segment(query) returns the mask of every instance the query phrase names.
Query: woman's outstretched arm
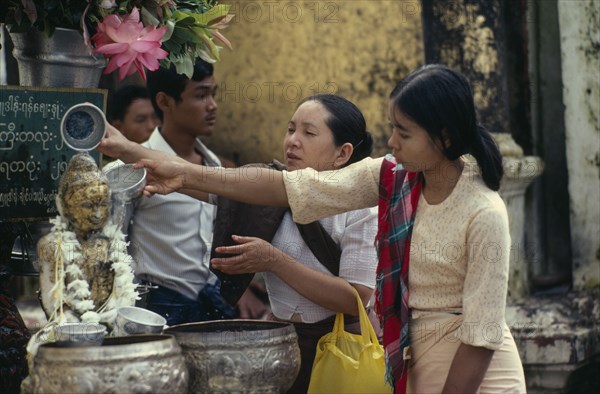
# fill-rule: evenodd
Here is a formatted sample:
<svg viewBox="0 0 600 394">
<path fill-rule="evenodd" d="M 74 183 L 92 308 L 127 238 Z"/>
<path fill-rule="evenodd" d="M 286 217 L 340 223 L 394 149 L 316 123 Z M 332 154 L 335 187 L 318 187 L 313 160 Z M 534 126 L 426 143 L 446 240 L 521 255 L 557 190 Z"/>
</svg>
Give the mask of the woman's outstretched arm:
<svg viewBox="0 0 600 394">
<path fill-rule="evenodd" d="M 307 223 L 346 211 L 375 206 L 378 200 L 379 171 L 383 158 L 375 159 L 367 159 L 338 170 L 318 172 L 310 168 L 290 172 L 258 167 L 224 168 L 205 167 L 183 162 L 144 159 L 137 162 L 136 167 L 145 167 L 148 172 L 148 184 L 145 190 L 146 195 L 159 194 L 166 194 L 177 191 L 194 196 L 194 190 L 215 194 L 229 199 L 257 205 L 288 206 L 292 208 L 294 220 L 299 223 Z"/>
<path fill-rule="evenodd" d="M 232 168 L 208 167 L 192 164 L 179 157 L 155 150 L 149 149 L 127 139 L 114 126 L 108 125 L 107 134 L 100 144 L 97 149 L 105 155 L 119 159 L 127 163 L 138 162 L 137 167 L 145 167 L 148 172 L 148 185 L 144 193 L 149 196 L 156 193 L 161 194 L 166 194 L 177 191 L 205 201 L 209 198 L 205 193 L 212 193 L 228 198 L 254 204 L 265 205 L 288 206 L 287 197 L 281 172 L 269 169 L 254 167 Z"/>
<path fill-rule="evenodd" d="M 145 167 L 148 173 L 148 183 L 144 192 L 148 196 L 155 194 L 166 194 L 177 191 L 192 195 L 197 191 L 201 191 L 218 195 L 227 198 L 252 204 L 278 206 L 288 206 L 288 200 L 283 179 L 283 173 L 274 169 L 254 167 L 226 168 L 201 166 L 182 161 L 142 159 L 136 163 L 136 168 Z"/>
<path fill-rule="evenodd" d="M 97 149 L 98 151 L 107 156 L 118 159 L 126 163 L 133 163 L 141 159 L 145 158 L 157 160 L 167 160 L 184 161 L 184 159 L 158 151 L 147 148 L 135 142 L 129 140 L 118 130 L 111 125 L 108 125 L 106 137 L 102 139 Z"/>
</svg>

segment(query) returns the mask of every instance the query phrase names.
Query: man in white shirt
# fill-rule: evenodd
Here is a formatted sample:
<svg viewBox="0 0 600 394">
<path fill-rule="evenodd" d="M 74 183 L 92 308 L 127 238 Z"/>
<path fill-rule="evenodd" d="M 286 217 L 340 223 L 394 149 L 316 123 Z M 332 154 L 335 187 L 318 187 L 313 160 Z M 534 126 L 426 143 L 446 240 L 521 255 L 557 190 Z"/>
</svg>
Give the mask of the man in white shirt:
<svg viewBox="0 0 600 394">
<path fill-rule="evenodd" d="M 235 308 L 224 302 L 220 294 L 218 278 L 208 269 L 216 207 L 180 193 L 165 196 L 142 197 L 135 206 L 132 219 L 127 230 L 130 242 L 130 251 L 136 263 L 134 268 L 137 279 L 150 288 L 144 307 L 165 316 L 168 325 L 236 317 Z M 198 60 L 194 67 L 194 73 L 191 80 L 172 69 L 161 68 L 148 74 L 147 86 L 154 109 L 162 122 L 162 126 L 156 128 L 144 146 L 180 157 L 192 163 L 210 166 L 221 166 L 221 160 L 201 142 L 199 137 L 211 135 L 215 127 L 217 112 L 215 97 L 217 88 L 211 64 Z"/>
</svg>

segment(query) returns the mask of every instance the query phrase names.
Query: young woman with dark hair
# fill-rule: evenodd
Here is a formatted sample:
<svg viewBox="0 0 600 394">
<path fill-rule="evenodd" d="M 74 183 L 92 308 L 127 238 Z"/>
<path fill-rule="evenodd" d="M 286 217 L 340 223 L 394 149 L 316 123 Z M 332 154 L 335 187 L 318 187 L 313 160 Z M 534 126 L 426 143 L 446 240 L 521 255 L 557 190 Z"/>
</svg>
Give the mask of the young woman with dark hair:
<svg viewBox="0 0 600 394">
<path fill-rule="evenodd" d="M 484 181 L 491 190 L 497 191 L 503 174 L 502 159 L 499 151 L 491 135 L 477 121 L 471 88 L 464 75 L 456 72 L 447 67 L 439 65 L 437 66 L 426 66 L 403 79 L 393 90 L 390 97 L 390 103 L 398 111 L 426 130 L 432 141 L 440 141 L 442 145 L 442 150 L 446 158 L 451 161 L 459 159 L 461 155 L 470 154 L 475 158 L 480 169 Z"/>
<path fill-rule="evenodd" d="M 255 204 L 290 206 L 295 222 L 304 223 L 342 212 L 379 203 L 379 227 L 376 239 L 379 261 L 377 269 L 376 306 L 383 328 L 383 338 L 388 366 L 386 377 L 396 392 L 433 393 L 468 393 L 525 392 L 524 375 L 518 352 L 505 319 L 510 243 L 507 210 L 498 193 L 502 172 L 501 156 L 489 133 L 478 126 L 471 88 L 463 75 L 443 65 L 427 65 L 413 72 L 400 82 L 390 95 L 389 114 L 392 134 L 387 143 L 393 154 L 379 159 L 366 159 L 334 172 L 317 173 L 311 169 L 303 169 L 293 173 L 277 173 L 266 171 L 250 179 L 183 163 L 143 159 L 136 165 L 146 167 L 151 177 L 145 193 L 168 193 L 178 189 L 199 190 Z M 109 137 L 100 149 L 111 149 Z"/>
<path fill-rule="evenodd" d="M 336 313 L 340 312 L 357 317 L 358 313 L 354 288 L 366 305 L 373 292 L 375 282 L 376 252 L 372 242 L 377 230 L 376 208 L 372 207 L 345 212 L 323 218 L 318 222 L 339 249 L 338 273 L 334 274 L 316 256 L 301 234 L 312 231 L 311 236 L 318 235 L 320 230 L 295 225 L 289 211 L 284 214 L 272 239 L 239 236 L 239 232 L 227 232 L 233 235 L 234 245 L 217 247 L 215 251 L 221 256 L 211 260 L 211 267 L 227 274 L 242 274 L 263 272 L 274 319 L 293 323 L 296 329 L 301 355 L 300 373 L 288 393 L 302 394 L 307 392 L 318 340 L 333 329 Z M 307 98 L 298 107 L 288 124 L 283 143 L 284 161 L 289 172 L 310 167 L 318 171 L 336 170 L 368 157 L 372 149 L 372 137 L 366 129 L 366 122 L 361 112 L 354 104 L 342 97 L 329 94 L 322 94 Z M 346 330 L 360 334 L 358 319 L 347 318 Z M 215 231 L 215 237 L 220 233 L 219 211 Z M 256 218 L 255 227 L 271 220 Z M 235 222 L 235 218 L 231 218 L 225 222 Z M 262 213 L 265 207 L 258 207 Z M 214 238 L 213 243 L 220 243 Z"/>
</svg>

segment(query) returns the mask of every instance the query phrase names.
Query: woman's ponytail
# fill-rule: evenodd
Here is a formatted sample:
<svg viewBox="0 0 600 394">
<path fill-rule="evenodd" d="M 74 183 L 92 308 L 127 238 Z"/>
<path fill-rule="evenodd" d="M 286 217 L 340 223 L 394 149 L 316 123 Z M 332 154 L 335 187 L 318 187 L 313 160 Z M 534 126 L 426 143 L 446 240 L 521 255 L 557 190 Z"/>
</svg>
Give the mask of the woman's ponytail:
<svg viewBox="0 0 600 394">
<path fill-rule="evenodd" d="M 486 185 L 491 189 L 495 191 L 498 191 L 500 187 L 500 182 L 503 176 L 503 172 L 502 157 L 499 149 L 491 134 L 482 126 L 478 124 L 477 129 L 477 136 L 474 140 L 470 150 L 471 155 L 475 158 L 480 168 L 482 177 Z"/>
</svg>

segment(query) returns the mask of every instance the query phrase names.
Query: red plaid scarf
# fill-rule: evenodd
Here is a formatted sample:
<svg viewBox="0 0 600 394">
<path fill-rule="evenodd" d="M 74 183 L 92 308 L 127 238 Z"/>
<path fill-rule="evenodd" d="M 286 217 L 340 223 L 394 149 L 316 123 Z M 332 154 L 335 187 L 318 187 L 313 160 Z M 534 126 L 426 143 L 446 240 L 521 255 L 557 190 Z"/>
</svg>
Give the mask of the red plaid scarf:
<svg viewBox="0 0 600 394">
<path fill-rule="evenodd" d="M 422 185 L 422 177 L 419 173 L 409 172 L 398 166 L 392 156 L 388 155 L 382 164 L 380 176 L 380 186 L 378 232 L 376 242 L 379 260 L 377 269 L 376 310 L 383 328 L 383 344 L 386 354 L 386 380 L 393 387 L 396 394 L 404 394 L 406 390 L 408 362 L 410 358 L 409 335 L 410 310 L 408 304 L 409 289 L 408 280 L 410 240 L 418 202 Z"/>
</svg>

